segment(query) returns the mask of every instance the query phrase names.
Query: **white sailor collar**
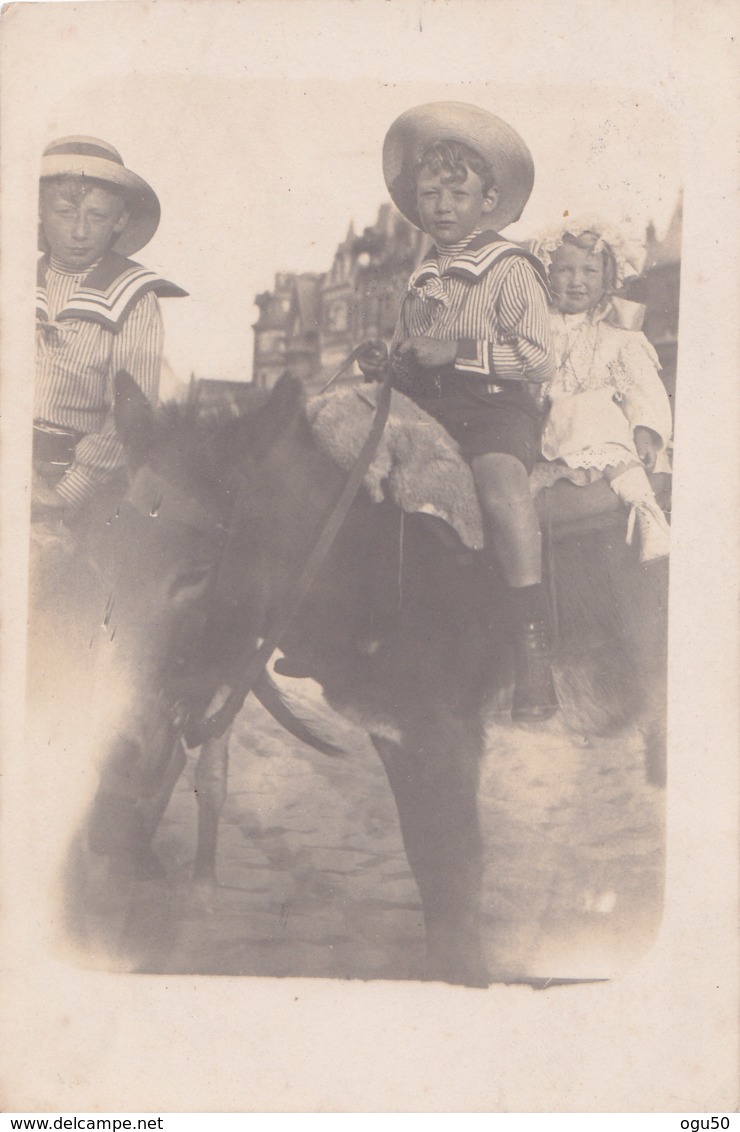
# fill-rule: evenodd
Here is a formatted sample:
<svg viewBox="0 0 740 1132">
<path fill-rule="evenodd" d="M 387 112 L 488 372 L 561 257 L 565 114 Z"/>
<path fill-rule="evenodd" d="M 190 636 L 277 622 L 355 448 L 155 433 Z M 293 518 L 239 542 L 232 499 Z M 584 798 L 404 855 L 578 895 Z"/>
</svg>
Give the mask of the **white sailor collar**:
<svg viewBox="0 0 740 1132">
<path fill-rule="evenodd" d="M 456 250 L 452 259 L 443 270 L 440 270 L 439 257 L 445 250 L 434 247 L 414 272 L 409 281 L 409 289 L 420 286 L 427 280 L 449 276 L 457 276 L 474 282 L 490 271 L 495 264 L 506 258 L 523 258 L 529 261 L 535 269 L 538 278 L 548 295 L 549 291 L 544 269 L 540 261 L 533 255 L 514 243 L 507 240 L 496 232 L 486 231 L 473 236 L 462 249 Z"/>
<path fill-rule="evenodd" d="M 75 290 L 56 317 L 56 322 L 74 319 L 81 319 L 96 322 L 115 332 L 120 329 L 132 305 L 149 291 L 161 297 L 185 297 L 187 292 L 147 268 L 110 250 L 90 271 Z M 46 274 L 49 263 L 48 256 L 42 256 L 38 263 L 37 276 L 37 319 L 49 321 L 46 287 Z"/>
</svg>

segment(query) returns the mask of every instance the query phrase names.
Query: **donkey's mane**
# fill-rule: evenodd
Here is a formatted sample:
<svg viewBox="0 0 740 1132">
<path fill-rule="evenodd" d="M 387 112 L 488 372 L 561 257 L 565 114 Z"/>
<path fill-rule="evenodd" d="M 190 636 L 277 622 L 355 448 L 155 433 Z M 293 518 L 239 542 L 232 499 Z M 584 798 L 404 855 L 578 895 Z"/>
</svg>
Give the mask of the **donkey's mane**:
<svg viewBox="0 0 740 1132">
<path fill-rule="evenodd" d="M 234 422 L 250 415 L 264 404 L 269 399 L 269 393 L 261 390 L 247 388 L 242 395 L 243 399 L 241 405 L 224 395 L 214 399 L 202 400 L 196 395 L 184 401 L 170 400 L 158 406 L 156 416 L 158 427 L 165 432 L 187 431 L 195 433 L 205 438 L 221 431 Z"/>
</svg>

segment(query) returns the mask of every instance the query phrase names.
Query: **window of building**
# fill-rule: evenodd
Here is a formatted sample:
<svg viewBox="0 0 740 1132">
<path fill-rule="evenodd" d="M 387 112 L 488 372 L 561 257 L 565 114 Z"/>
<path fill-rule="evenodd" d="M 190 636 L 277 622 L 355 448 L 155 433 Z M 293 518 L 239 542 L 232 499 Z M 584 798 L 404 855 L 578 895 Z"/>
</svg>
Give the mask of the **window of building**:
<svg viewBox="0 0 740 1132">
<path fill-rule="evenodd" d="M 279 332 L 262 332 L 259 338 L 259 354 L 263 355 L 272 354 L 277 354 L 281 355 L 285 353 L 286 344 L 284 335 Z"/>
<path fill-rule="evenodd" d="M 348 309 L 345 301 L 331 303 L 327 313 L 327 329 L 336 332 L 343 332 L 347 330 L 348 326 Z"/>
</svg>

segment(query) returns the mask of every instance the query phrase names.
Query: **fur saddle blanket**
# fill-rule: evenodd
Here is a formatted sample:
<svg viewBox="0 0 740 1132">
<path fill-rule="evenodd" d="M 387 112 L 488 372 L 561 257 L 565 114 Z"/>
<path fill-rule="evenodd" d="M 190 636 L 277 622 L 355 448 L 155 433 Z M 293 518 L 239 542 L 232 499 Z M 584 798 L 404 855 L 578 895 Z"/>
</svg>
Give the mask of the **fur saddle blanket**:
<svg viewBox="0 0 740 1132">
<path fill-rule="evenodd" d="M 364 485 L 373 501 L 379 502 L 388 497 L 405 512 L 427 514 L 443 520 L 456 532 L 464 546 L 476 550 L 483 548 L 484 538 L 482 514 L 471 470 L 446 430 L 405 395 L 393 390 L 388 420 L 375 456 L 365 477 Z M 311 397 L 306 404 L 306 414 L 319 449 L 348 472 L 356 461 L 368 433 L 377 404 L 379 385 L 352 383 Z"/>
</svg>

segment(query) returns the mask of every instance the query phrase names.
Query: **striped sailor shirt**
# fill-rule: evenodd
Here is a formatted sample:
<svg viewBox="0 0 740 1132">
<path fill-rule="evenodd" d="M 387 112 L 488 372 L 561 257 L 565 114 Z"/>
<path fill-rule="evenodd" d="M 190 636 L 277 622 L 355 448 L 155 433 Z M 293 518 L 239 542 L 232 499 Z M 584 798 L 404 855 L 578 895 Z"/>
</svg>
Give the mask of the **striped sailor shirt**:
<svg viewBox="0 0 740 1132">
<path fill-rule="evenodd" d="M 455 372 L 491 383 L 499 381 L 525 381 L 539 384 L 550 379 L 555 371 L 549 322 L 548 291 L 543 268 L 535 258 L 493 232 L 477 232 L 459 244 L 433 249 L 412 275 L 402 304 L 392 346 L 409 337 L 425 336 L 458 342 Z"/>
<path fill-rule="evenodd" d="M 37 296 L 37 347 L 34 422 L 83 434 L 75 448 L 74 459 L 55 489 L 66 503 L 73 508 L 81 504 L 124 465 L 124 451 L 114 429 L 114 377 L 120 369 L 130 373 L 150 401 L 157 402 L 163 343 L 163 324 L 156 295 L 182 295 L 186 293 L 134 262 L 109 252 L 96 264 L 79 274 L 66 271 L 54 260 L 40 260 Z"/>
</svg>

